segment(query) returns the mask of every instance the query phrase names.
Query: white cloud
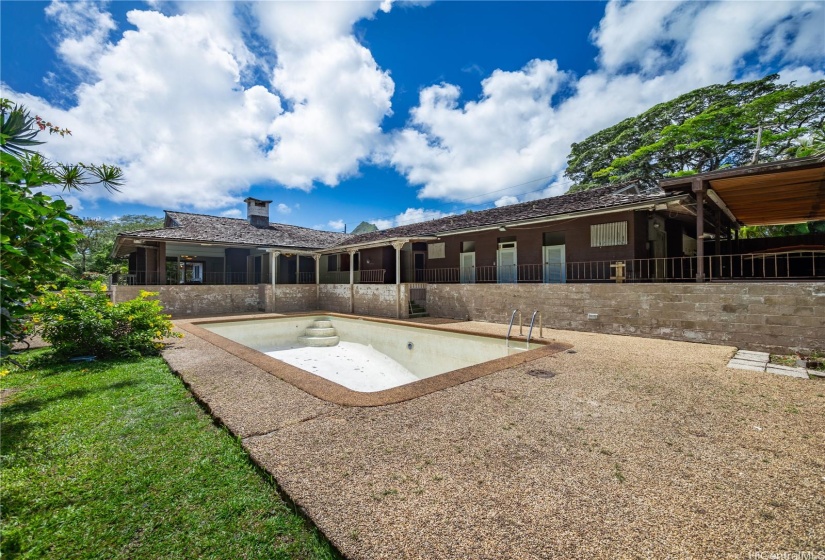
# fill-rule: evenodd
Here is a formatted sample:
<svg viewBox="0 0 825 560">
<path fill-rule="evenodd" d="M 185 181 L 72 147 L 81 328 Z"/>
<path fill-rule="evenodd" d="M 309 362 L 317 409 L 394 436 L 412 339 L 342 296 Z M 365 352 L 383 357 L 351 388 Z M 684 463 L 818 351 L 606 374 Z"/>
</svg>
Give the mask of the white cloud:
<svg viewBox="0 0 825 560">
<path fill-rule="evenodd" d="M 556 61 L 534 60 L 515 72 L 496 71 L 483 81 L 481 98 L 462 102 L 459 88 L 446 82 L 423 89 L 406 128 L 395 133 L 381 160 L 390 163 L 414 185 L 421 185 L 418 197 L 459 200 L 478 195 L 480 201 L 495 201 L 497 205 L 512 202 L 516 197 L 533 198 L 535 194 L 524 194 L 535 187 L 525 184 L 503 196 L 498 190 L 546 176 L 557 178 L 543 193 L 562 193 L 560 182 L 571 144 L 603 128 L 692 89 L 729 80 L 762 77 L 767 71 L 751 62 L 760 56 L 763 64 L 779 60 L 783 63 L 782 80 L 804 83 L 820 78 L 825 52 L 825 5 L 821 2 L 609 2 L 604 17 L 591 37 L 600 50 L 597 69 L 577 79 L 558 68 Z M 564 86 L 566 97 L 559 99 L 557 92 Z"/>
<path fill-rule="evenodd" d="M 242 218 L 243 214 L 242 210 L 236 208 L 232 208 L 221 212 L 220 215 L 225 217 L 236 218 Z"/>
<path fill-rule="evenodd" d="M 291 207 L 283 203 L 279 203 L 276 208 L 277 211 L 281 214 L 287 214 L 291 213 L 292 209 Z"/>
<path fill-rule="evenodd" d="M 506 195 L 501 197 L 494 202 L 495 207 L 501 207 L 511 205 L 520 202 L 518 198 L 510 195 Z"/>
<path fill-rule="evenodd" d="M 699 5 L 688 3 L 684 0 L 662 2 L 611 2 L 607 4 L 604 15 L 599 26 L 591 33 L 591 38 L 600 51 L 599 60 L 603 69 L 613 72 L 629 65 L 648 71 L 657 67 L 667 58 L 678 55 L 680 43 L 686 39 L 690 30 L 683 25 L 680 15 L 688 19 L 698 11 Z"/>
<path fill-rule="evenodd" d="M 819 69 L 815 70 L 807 66 L 800 66 L 785 69 L 781 72 L 779 82 L 786 83 L 795 82 L 799 85 L 806 84 L 816 81 L 825 79 L 825 70 Z"/>
<path fill-rule="evenodd" d="M 74 134 L 69 139 L 50 138 L 43 151 L 59 160 L 116 163 L 126 171 L 127 184 L 116 200 L 173 208 L 220 209 L 232 206 L 251 183 L 267 183 L 308 190 L 318 182 L 333 186 L 359 172 L 359 164 L 377 162 L 392 165 L 419 189 L 420 198 L 506 203 L 535 196 L 536 178 L 552 182 L 543 192 L 558 192 L 570 143 L 676 95 L 707 84 L 760 76 L 763 68 L 782 66 L 782 81 L 808 82 L 823 77 L 825 3 L 814 1 L 782 2 L 610 2 L 591 38 L 599 49 L 597 69 L 581 77 L 572 76 L 552 60 L 532 60 L 519 69 L 496 70 L 483 80 L 481 97 L 465 102 L 458 87 L 448 82 L 424 87 L 407 126 L 387 134 L 380 125 L 390 113 L 394 84 L 388 70 L 379 67 L 370 51 L 353 36 L 353 23 L 390 9 L 389 1 L 312 3 L 288 2 L 199 2 L 163 3 L 163 13 L 148 8 L 128 12 L 129 30 L 118 34 L 106 3 L 55 0 L 46 10 L 56 26 L 57 53 L 83 81 L 70 97 L 75 101 L 66 111 L 25 93 L 6 93 Z M 377 224 L 397 225 L 402 215 L 429 212 L 419 207 Z M 86 202 L 108 195 L 100 190 L 78 194 Z M 515 189 L 492 193 L 510 185 L 521 185 Z"/>
<path fill-rule="evenodd" d="M 45 10 L 46 15 L 58 22 L 59 27 L 57 52 L 64 60 L 77 70 L 90 71 L 94 72 L 96 64 L 103 53 L 110 33 L 116 28 L 115 22 L 109 13 L 100 9 L 106 7 L 106 2 L 79 1 L 73 2 L 55 0 Z"/>
<path fill-rule="evenodd" d="M 404 212 L 399 214 L 392 218 L 388 219 L 372 219 L 367 222 L 372 223 L 381 230 L 399 226 L 406 225 L 433 220 L 452 215 L 454 213 L 445 213 L 440 211 L 421 208 L 407 208 Z"/>
<path fill-rule="evenodd" d="M 345 223 L 343 219 L 340 219 L 336 220 L 330 220 L 327 225 L 334 231 L 341 231 L 345 228 Z"/>
<path fill-rule="evenodd" d="M 554 61 L 533 60 L 518 72 L 496 71 L 482 82 L 482 99 L 459 106 L 459 88 L 449 84 L 432 86 L 421 90 L 419 105 L 412 111 L 411 126 L 395 134 L 387 159 L 413 183 L 423 185 L 419 195 L 423 198 L 445 198 L 456 200 L 499 189 L 504 185 L 530 182 L 545 175 L 563 161 L 564 154 L 553 159 L 552 153 L 560 153 L 570 146 L 564 135 L 554 134 L 556 117 L 552 104 L 553 96 L 569 78 Z M 563 138 L 566 144 L 556 145 Z"/>
<path fill-rule="evenodd" d="M 262 33 L 269 38 L 278 54 L 278 62 L 273 74 L 272 84 L 294 108 L 273 121 L 269 131 L 276 143 L 276 149 L 269 153 L 269 167 L 284 185 L 307 189 L 316 180 L 332 185 L 357 172 L 359 163 L 369 157 L 382 139 L 381 120 L 391 113 L 391 101 L 394 85 L 387 72 L 379 69 L 369 50 L 357 42 L 351 33 L 352 24 L 360 19 L 373 16 L 379 4 L 366 2 L 335 2 L 323 4 L 323 9 L 311 2 L 262 2 L 255 5 Z"/>
<path fill-rule="evenodd" d="M 109 40 L 114 24 L 104 4 L 55 1 L 46 9 L 58 26 L 59 54 L 82 77 L 71 108 L 64 110 L 26 93 L 8 92 L 36 112 L 73 131 L 71 139 L 51 139 L 42 150 L 57 160 L 117 163 L 124 169 L 127 184 L 115 200 L 176 208 L 217 209 L 231 205 L 251 184 L 265 182 L 309 190 L 317 182 L 333 185 L 358 171 L 359 162 L 367 160 L 382 137 L 380 122 L 390 112 L 393 81 L 352 34 L 352 24 L 382 8 L 378 2 L 325 4 L 321 11 L 316 4 L 261 2 L 248 5 L 212 2 L 184 2 L 165 6 L 166 14 L 148 9 L 128 11 L 127 20 L 135 28 Z M 270 75 L 272 83 L 250 85 L 250 76 Z M 264 49 L 247 47 L 247 33 L 254 33 Z M 109 194 L 89 191 L 79 195 L 87 200 Z"/>
</svg>

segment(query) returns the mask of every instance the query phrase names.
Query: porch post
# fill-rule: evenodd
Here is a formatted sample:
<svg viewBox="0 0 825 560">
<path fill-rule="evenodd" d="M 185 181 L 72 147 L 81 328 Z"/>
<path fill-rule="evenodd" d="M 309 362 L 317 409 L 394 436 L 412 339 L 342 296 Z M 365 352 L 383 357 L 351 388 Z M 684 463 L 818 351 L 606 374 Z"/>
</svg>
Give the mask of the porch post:
<svg viewBox="0 0 825 560">
<path fill-rule="evenodd" d="M 396 279 L 396 317 L 401 319 L 401 291 L 400 287 L 401 281 L 401 250 L 406 243 L 397 241 L 392 243 L 392 247 L 395 249 L 396 255 L 396 269 L 395 273 Z"/>
<path fill-rule="evenodd" d="M 158 247 L 157 256 L 157 267 L 158 285 L 164 285 L 167 283 L 166 276 L 166 242 L 161 242 Z"/>
<path fill-rule="evenodd" d="M 316 285 L 320 284 L 320 264 L 319 266 L 320 255 L 316 254 L 313 254 L 313 258 L 315 262 L 315 271 Z"/>
<path fill-rule="evenodd" d="M 396 278 L 396 284 L 401 284 L 401 250 L 405 244 L 405 242 L 397 242 L 399 241 L 391 243 L 396 252 L 396 272 L 395 276 Z"/>
<path fill-rule="evenodd" d="M 296 284 L 300 284 L 300 255 L 296 253 L 295 258 L 296 256 Z"/>
<path fill-rule="evenodd" d="M 350 314 L 354 313 L 354 254 L 358 251 L 350 249 L 346 252 L 349 254 L 350 274 Z"/>
<path fill-rule="evenodd" d="M 696 214 L 697 257 L 697 267 L 696 282 L 703 282 L 705 277 L 704 270 L 704 243 L 703 239 L 704 231 L 704 195 L 706 187 L 706 183 L 699 179 L 692 180 L 692 190 L 695 194 L 697 203 Z"/>
<path fill-rule="evenodd" d="M 277 282 L 277 261 L 280 255 L 280 252 L 270 252 L 270 264 L 271 284 L 274 288 Z"/>
<path fill-rule="evenodd" d="M 349 271 L 350 273 L 349 282 L 350 286 L 354 284 L 354 254 L 357 252 L 353 250 L 347 250 L 349 257 L 349 263 L 350 267 Z"/>
</svg>

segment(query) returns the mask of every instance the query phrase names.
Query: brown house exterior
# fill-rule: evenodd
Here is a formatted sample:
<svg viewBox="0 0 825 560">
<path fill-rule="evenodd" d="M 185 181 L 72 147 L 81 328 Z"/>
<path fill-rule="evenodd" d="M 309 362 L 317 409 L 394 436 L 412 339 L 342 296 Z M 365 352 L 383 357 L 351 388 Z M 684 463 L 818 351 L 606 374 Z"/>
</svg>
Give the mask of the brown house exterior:
<svg viewBox="0 0 825 560">
<path fill-rule="evenodd" d="M 787 223 L 825 218 L 821 186 L 825 180 L 825 158 L 818 157 L 730 170 L 662 182 L 662 190 L 641 191 L 633 184 L 615 185 L 356 235 L 328 232 L 269 222 L 269 201 L 247 198 L 248 219 L 236 219 L 167 211 L 164 228 L 119 234 L 113 255 L 129 257 L 128 284 L 317 284 L 490 283 L 699 281 L 727 278 L 822 277 L 825 273 L 825 246 L 820 235 L 758 244 L 736 238 L 739 225 L 776 222 L 770 213 L 786 188 L 792 190 L 789 198 L 805 200 L 799 204 L 781 203 L 782 219 Z"/>
</svg>

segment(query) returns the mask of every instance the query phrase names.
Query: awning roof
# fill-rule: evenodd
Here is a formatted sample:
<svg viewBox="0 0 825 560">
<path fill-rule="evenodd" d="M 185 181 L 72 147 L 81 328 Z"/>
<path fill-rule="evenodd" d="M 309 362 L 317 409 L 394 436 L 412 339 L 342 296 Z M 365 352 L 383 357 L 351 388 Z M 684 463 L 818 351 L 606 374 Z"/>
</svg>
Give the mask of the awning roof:
<svg viewBox="0 0 825 560">
<path fill-rule="evenodd" d="M 690 192 L 693 183 L 700 180 L 718 196 L 740 223 L 746 225 L 774 225 L 800 223 L 817 220 L 825 220 L 825 157 L 818 156 L 712 172 L 662 181 L 659 186 L 666 191 L 677 191 Z"/>
</svg>

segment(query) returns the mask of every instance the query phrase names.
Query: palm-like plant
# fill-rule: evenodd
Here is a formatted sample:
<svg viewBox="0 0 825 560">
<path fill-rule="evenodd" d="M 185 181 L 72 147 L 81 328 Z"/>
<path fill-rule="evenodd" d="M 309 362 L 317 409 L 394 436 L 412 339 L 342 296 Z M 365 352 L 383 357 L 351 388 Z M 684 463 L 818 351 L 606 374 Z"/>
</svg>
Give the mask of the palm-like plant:
<svg viewBox="0 0 825 560">
<path fill-rule="evenodd" d="M 14 103 L 8 99 L 2 98 L 0 102 L 0 151 L 19 159 L 33 177 L 38 177 L 42 182 L 28 186 L 41 186 L 52 185 L 59 186 L 66 190 L 79 190 L 88 186 L 101 185 L 110 192 L 117 192 L 123 183 L 123 172 L 119 167 L 103 164 L 85 164 L 81 162 L 76 164 L 53 163 L 36 153 L 33 148 L 45 143 L 36 139 L 37 134 L 44 131 L 64 137 L 71 134 L 70 130 L 59 127 L 37 116 L 32 116 L 29 110 L 25 107 Z"/>
<path fill-rule="evenodd" d="M 39 133 L 48 130 L 49 134 L 70 135 L 70 130 L 60 128 L 30 113 L 26 108 L 7 99 L 0 99 L 0 250 L 2 254 L 0 265 L 0 356 L 5 358 L 11 351 L 11 344 L 25 338 L 27 309 L 32 298 L 43 291 L 45 285 L 53 281 L 75 252 L 79 236 L 71 228 L 81 221 L 69 212 L 71 208 L 60 198 L 54 199 L 40 191 L 42 187 L 55 186 L 67 190 L 78 190 L 93 185 L 101 185 L 109 191 L 117 191 L 123 182 L 123 174 L 120 168 L 104 164 L 99 165 L 54 163 L 35 151 L 35 147 L 44 143 L 36 139 Z"/>
</svg>

